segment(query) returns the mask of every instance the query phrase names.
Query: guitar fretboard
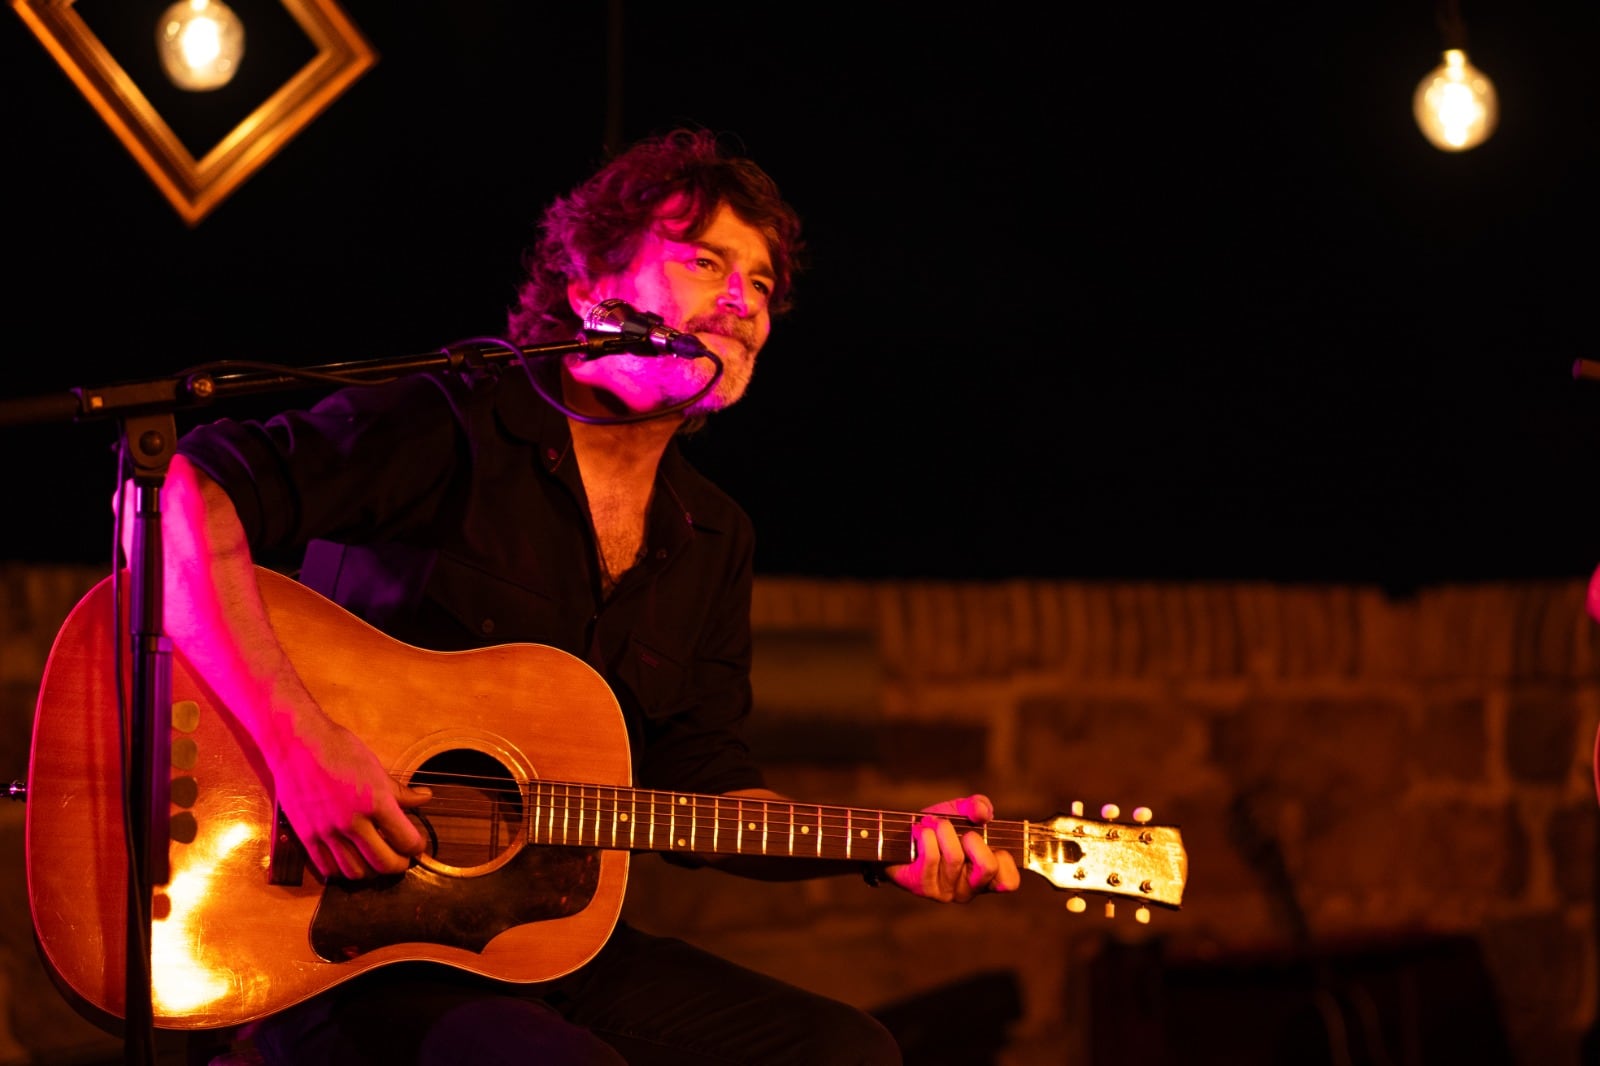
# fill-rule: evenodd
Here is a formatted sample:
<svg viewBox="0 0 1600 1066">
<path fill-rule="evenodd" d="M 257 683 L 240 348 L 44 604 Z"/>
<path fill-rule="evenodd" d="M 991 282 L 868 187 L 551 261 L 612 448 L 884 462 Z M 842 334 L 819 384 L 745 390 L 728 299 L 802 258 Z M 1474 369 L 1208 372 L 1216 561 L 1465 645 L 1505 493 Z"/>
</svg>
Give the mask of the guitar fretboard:
<svg viewBox="0 0 1600 1066">
<path fill-rule="evenodd" d="M 531 843 L 645 851 L 676 851 L 715 854 L 751 854 L 904 864 L 915 857 L 915 829 L 921 814 L 740 797 L 540 781 L 527 784 L 526 830 Z M 992 823 L 976 828 L 987 840 L 996 829 L 1020 828 L 1020 823 Z"/>
</svg>

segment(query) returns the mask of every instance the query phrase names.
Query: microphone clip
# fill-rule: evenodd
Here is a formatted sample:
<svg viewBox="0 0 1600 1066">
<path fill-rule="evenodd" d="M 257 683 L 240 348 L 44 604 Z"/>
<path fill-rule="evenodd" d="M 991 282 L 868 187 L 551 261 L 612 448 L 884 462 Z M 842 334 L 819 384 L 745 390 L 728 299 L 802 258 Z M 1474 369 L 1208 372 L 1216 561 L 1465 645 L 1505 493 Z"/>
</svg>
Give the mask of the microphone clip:
<svg viewBox="0 0 1600 1066">
<path fill-rule="evenodd" d="M 673 329 L 665 325 L 661 315 L 636 309 L 621 299 L 612 298 L 595 305 L 584 318 L 583 330 L 590 332 L 617 335 L 640 342 L 635 348 L 625 349 L 630 354 L 652 356 L 667 355 L 689 359 L 710 356 L 709 351 L 693 334 Z M 601 352 L 594 355 L 585 355 L 586 360 L 614 353 Z"/>
</svg>

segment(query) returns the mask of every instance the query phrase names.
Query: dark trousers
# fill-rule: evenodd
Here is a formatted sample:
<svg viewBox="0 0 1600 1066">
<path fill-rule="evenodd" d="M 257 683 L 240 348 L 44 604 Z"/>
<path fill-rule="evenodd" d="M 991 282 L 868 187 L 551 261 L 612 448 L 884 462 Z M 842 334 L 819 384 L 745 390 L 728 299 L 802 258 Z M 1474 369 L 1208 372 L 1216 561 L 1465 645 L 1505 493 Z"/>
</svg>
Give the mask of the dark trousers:
<svg viewBox="0 0 1600 1066">
<path fill-rule="evenodd" d="M 526 1064 L 561 1066 L 686 1066 L 690 1064 L 749 1064 L 753 1066 L 897 1066 L 901 1052 L 886 1029 L 865 1012 L 734 964 L 675 939 L 655 937 L 621 923 L 598 956 L 580 970 L 554 983 L 528 987 L 490 983 L 443 967 L 406 964 L 386 967 L 359 977 L 257 1025 L 255 1047 L 269 1063 L 314 1064 Z"/>
</svg>

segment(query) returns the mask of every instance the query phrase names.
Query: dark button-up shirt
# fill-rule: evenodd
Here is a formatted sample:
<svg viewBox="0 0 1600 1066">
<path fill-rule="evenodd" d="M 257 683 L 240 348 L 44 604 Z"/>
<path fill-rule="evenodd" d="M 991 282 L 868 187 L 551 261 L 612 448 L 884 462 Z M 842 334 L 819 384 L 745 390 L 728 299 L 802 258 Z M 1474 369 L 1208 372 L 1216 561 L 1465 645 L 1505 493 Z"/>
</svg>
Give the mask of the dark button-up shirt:
<svg viewBox="0 0 1600 1066">
<path fill-rule="evenodd" d="M 646 552 L 608 598 L 602 595 L 593 534 L 566 418 L 542 400 L 518 371 L 410 375 L 388 385 L 355 387 L 333 393 L 308 411 L 285 412 L 264 422 L 221 420 L 186 433 L 179 449 L 231 496 L 254 552 L 278 557 L 304 548 L 301 581 L 399 640 L 439 651 L 525 641 L 558 647 L 587 661 L 611 684 L 629 726 L 636 785 L 713 793 L 763 784 L 738 731 L 751 706 L 749 613 L 754 534 L 747 515 L 669 445 L 659 469 L 646 526 Z"/>
</svg>

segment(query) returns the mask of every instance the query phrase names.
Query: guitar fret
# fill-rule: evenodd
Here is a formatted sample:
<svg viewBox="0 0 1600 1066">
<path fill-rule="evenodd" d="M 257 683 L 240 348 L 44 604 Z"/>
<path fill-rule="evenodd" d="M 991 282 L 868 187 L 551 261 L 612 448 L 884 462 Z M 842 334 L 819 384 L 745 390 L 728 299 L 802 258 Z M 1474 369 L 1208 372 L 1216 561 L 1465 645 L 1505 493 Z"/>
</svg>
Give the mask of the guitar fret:
<svg viewBox="0 0 1600 1066">
<path fill-rule="evenodd" d="M 533 782 L 533 794 L 528 801 L 528 813 L 522 818 L 528 825 L 528 840 L 534 844 L 539 844 L 539 784 L 537 780 Z"/>
<path fill-rule="evenodd" d="M 769 825 L 770 821 L 770 805 L 768 801 L 763 801 L 762 806 L 762 855 L 768 854 Z"/>
<path fill-rule="evenodd" d="M 879 862 L 883 862 L 884 841 L 883 822 L 884 812 L 880 810 L 878 813 L 877 856 Z"/>
<path fill-rule="evenodd" d="M 817 808 L 817 830 L 816 837 L 817 855 L 821 858 L 823 847 L 823 832 L 822 809 L 819 805 Z"/>
<path fill-rule="evenodd" d="M 630 792 L 629 846 L 632 851 L 636 845 L 636 831 L 638 815 L 638 792 Z"/>
<path fill-rule="evenodd" d="M 535 803 L 530 815 L 530 839 L 540 842 L 540 825 L 545 804 L 545 786 L 540 782 L 535 781 L 534 785 Z"/>
<path fill-rule="evenodd" d="M 611 843 L 612 848 L 615 849 L 617 845 L 618 819 L 620 811 L 620 805 L 618 801 L 618 790 L 613 786 L 612 791 Z"/>
<path fill-rule="evenodd" d="M 583 834 L 585 821 L 584 792 L 584 786 L 580 784 L 579 791 L 577 837 L 578 843 L 581 845 L 583 841 Z"/>
<path fill-rule="evenodd" d="M 720 798 L 714 798 L 712 801 L 714 814 L 713 815 L 712 838 L 711 852 L 715 854 L 719 853 L 720 823 L 722 812 L 722 802 Z"/>
</svg>

